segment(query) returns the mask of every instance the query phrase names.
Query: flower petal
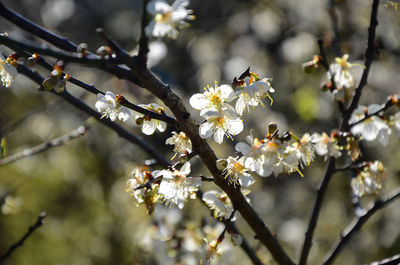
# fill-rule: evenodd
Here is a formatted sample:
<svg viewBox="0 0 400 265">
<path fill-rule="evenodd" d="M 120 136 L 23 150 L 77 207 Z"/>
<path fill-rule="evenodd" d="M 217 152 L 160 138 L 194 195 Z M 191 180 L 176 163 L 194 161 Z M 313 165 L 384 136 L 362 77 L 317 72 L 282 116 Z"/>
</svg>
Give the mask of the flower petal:
<svg viewBox="0 0 400 265">
<path fill-rule="evenodd" d="M 215 128 L 215 127 L 214 123 L 208 122 L 204 122 L 204 123 L 200 125 L 199 130 L 199 134 L 201 138 L 206 139 L 210 138 L 212 135 Z"/>
</svg>

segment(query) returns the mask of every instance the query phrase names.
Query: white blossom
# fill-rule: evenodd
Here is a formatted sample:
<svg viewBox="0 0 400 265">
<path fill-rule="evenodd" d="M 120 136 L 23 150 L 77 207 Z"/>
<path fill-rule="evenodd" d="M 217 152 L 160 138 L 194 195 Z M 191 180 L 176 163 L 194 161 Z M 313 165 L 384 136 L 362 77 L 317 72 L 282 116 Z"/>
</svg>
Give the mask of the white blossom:
<svg viewBox="0 0 400 265">
<path fill-rule="evenodd" d="M 142 116 L 138 114 L 135 119 L 137 124 L 141 126 L 141 129 L 143 133 L 147 135 L 151 135 L 157 130 L 161 132 L 165 131 L 167 126 L 165 122 L 155 119 L 153 119 L 146 115 Z M 148 110 L 155 112 L 161 115 L 164 111 L 162 107 L 155 103 L 151 103 L 147 105 L 143 104 L 139 104 L 139 106 Z"/>
<path fill-rule="evenodd" d="M 111 121 L 115 121 L 117 118 L 123 122 L 127 121 L 130 117 L 130 110 L 127 108 L 122 106 L 118 103 L 116 99 L 116 95 L 113 92 L 107 91 L 104 96 L 102 93 L 97 94 L 98 99 L 96 103 L 95 104 L 96 109 L 102 114 L 103 114 L 102 118 L 106 117 L 110 118 Z"/>
<path fill-rule="evenodd" d="M 226 161 L 226 166 L 224 170 L 223 169 L 223 173 L 230 183 L 239 184 L 243 187 L 247 187 L 254 183 L 254 178 L 248 173 L 249 169 L 247 169 L 244 165 L 245 157 L 241 157 L 239 160 L 238 157 L 233 157 L 229 156 L 227 159 L 223 159 Z"/>
<path fill-rule="evenodd" d="M 235 94 L 237 97 L 235 108 L 236 112 L 241 116 L 245 110 L 250 111 L 250 106 L 255 107 L 259 105 L 264 106 L 263 99 L 267 97 L 270 98 L 272 105 L 272 99 L 269 94 L 275 91 L 271 86 L 269 82 L 270 79 L 265 78 L 251 84 L 247 86 L 242 87 L 238 87 L 235 92 Z"/>
<path fill-rule="evenodd" d="M 213 212 L 215 218 L 221 217 L 228 218 L 231 214 L 233 210 L 232 204 L 229 198 L 226 193 L 213 190 L 212 190 L 205 192 L 202 197 L 202 199 Z"/>
<path fill-rule="evenodd" d="M 387 131 L 382 133 L 380 137 L 381 144 L 387 144 L 387 136 L 390 135 L 389 128 L 385 121 L 383 121 L 380 117 L 376 116 L 372 116 L 357 124 L 351 127 L 351 133 L 354 135 L 360 135 L 364 140 L 369 141 L 374 141 L 378 136 L 383 129 Z M 365 117 L 366 113 L 373 113 L 380 109 L 380 105 L 373 104 L 367 107 L 360 105 L 353 113 L 349 121 L 350 123 L 354 123 L 361 120 Z"/>
<path fill-rule="evenodd" d="M 198 188 L 197 187 L 201 185 L 201 180 L 198 178 L 186 177 L 190 172 L 190 162 L 186 162 L 182 167 L 180 171 L 176 170 L 164 170 L 152 172 L 156 178 L 158 176 L 163 176 L 158 192 L 162 195 L 167 205 L 176 204 L 180 210 L 184 207 L 184 204 L 188 197 L 194 195 Z"/>
<path fill-rule="evenodd" d="M 14 79 L 17 75 L 17 71 L 15 67 L 9 64 L 5 58 L 0 53 L 0 70 L 1 84 L 6 87 L 10 87 Z"/>
<path fill-rule="evenodd" d="M 154 16 L 154 19 L 149 23 L 145 29 L 146 35 L 150 36 L 159 37 L 169 36 L 172 39 L 176 39 L 179 33 L 178 30 L 185 27 L 189 25 L 185 20 L 193 20 L 195 17 L 192 15 L 193 11 L 185 8 L 189 5 L 189 0 L 176 0 L 171 6 L 164 0 L 152 0 L 147 4 L 146 8 L 148 12 Z"/>
<path fill-rule="evenodd" d="M 181 153 L 188 153 L 188 154 L 192 152 L 192 144 L 190 140 L 186 135 L 184 132 L 180 132 L 179 134 L 175 131 L 172 132 L 173 135 L 169 138 L 167 139 L 165 143 L 170 145 L 174 145 L 174 149 L 173 150 L 175 153 L 174 158 L 176 154 Z"/>
<path fill-rule="evenodd" d="M 320 134 L 316 133 L 315 133 L 311 136 L 311 140 L 314 146 L 315 152 L 320 156 L 324 156 L 325 160 L 330 156 L 337 158 L 341 156 L 341 148 L 338 144 L 336 139 L 334 137 L 330 137 L 325 133 Z"/>
<path fill-rule="evenodd" d="M 215 142 L 219 144 L 223 142 L 224 135 L 227 135 L 228 138 L 232 138 L 232 136 L 240 133 L 243 129 L 243 123 L 241 119 L 237 117 L 235 112 L 234 112 L 232 107 L 224 109 L 220 111 L 209 111 L 203 114 L 203 116 L 207 120 L 199 126 L 199 133 L 200 137 L 204 139 L 209 139 L 212 135 Z"/>
<path fill-rule="evenodd" d="M 381 181 L 384 178 L 385 170 L 382 163 L 379 161 L 375 161 L 372 163 L 370 163 L 359 172 L 356 177 L 351 180 L 351 186 L 354 194 L 359 197 L 363 196 L 365 194 L 372 194 L 377 192 L 382 188 Z"/>
<path fill-rule="evenodd" d="M 400 112 L 397 112 L 393 117 L 393 128 L 398 136 L 400 137 Z"/>
<path fill-rule="evenodd" d="M 215 87 L 208 86 L 204 88 L 205 92 L 203 93 L 199 93 L 195 94 L 191 97 L 189 101 L 191 106 L 196 109 L 201 111 L 200 114 L 202 116 L 209 111 L 219 111 L 228 108 L 232 107 L 226 102 L 231 102 L 235 97 L 235 95 L 232 86 L 224 84 L 220 86 L 215 82 Z"/>
</svg>

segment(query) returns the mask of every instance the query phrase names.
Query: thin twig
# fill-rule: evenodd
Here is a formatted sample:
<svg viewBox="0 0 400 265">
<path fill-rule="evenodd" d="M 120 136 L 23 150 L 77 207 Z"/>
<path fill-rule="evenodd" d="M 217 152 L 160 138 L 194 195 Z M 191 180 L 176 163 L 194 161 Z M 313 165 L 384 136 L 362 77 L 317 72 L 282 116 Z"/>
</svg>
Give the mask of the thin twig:
<svg viewBox="0 0 400 265">
<path fill-rule="evenodd" d="M 336 172 L 345 171 L 349 170 L 360 169 L 366 166 L 367 164 L 367 162 L 365 161 L 355 164 L 353 164 L 341 167 L 338 167 L 333 170 Z"/>
<path fill-rule="evenodd" d="M 76 129 L 62 136 L 49 141 L 44 142 L 32 148 L 26 149 L 23 151 L 7 157 L 0 159 L 0 166 L 3 166 L 16 161 L 20 160 L 20 159 L 36 155 L 49 149 L 55 147 L 60 146 L 66 144 L 71 140 L 78 138 L 86 133 L 89 128 L 87 125 L 82 125 L 84 126 L 80 126 Z"/>
<path fill-rule="evenodd" d="M 368 264 L 371 265 L 399 265 L 400 263 L 400 254 L 398 254 L 391 257 L 383 259 L 384 260 L 376 261 Z"/>
<path fill-rule="evenodd" d="M 332 176 L 335 170 L 335 158 L 330 156 L 328 163 L 326 171 L 319 188 L 317 193 L 317 197 L 314 205 L 313 210 L 307 231 L 306 232 L 300 259 L 299 265 L 303 265 L 307 263 L 307 258 L 309 254 L 312 244 L 313 235 L 317 224 L 319 215 L 321 208 L 323 199 L 326 192 L 327 187 Z"/>
<path fill-rule="evenodd" d="M 379 0 L 373 0 L 371 12 L 370 25 L 368 29 L 368 38 L 367 47 L 365 53 L 365 61 L 364 63 L 365 67 L 359 84 L 355 91 L 352 101 L 349 107 L 345 113 L 342 124 L 341 131 L 349 131 L 349 126 L 348 122 L 353 112 L 357 107 L 362 94 L 362 90 L 367 83 L 367 81 L 371 66 L 376 50 L 375 46 L 375 42 L 376 28 L 378 24 L 377 16 L 378 14 Z"/>
<path fill-rule="evenodd" d="M 22 238 L 15 243 L 11 245 L 9 249 L 0 257 L 0 264 L 4 262 L 7 258 L 9 258 L 14 251 L 19 247 L 22 246 L 26 239 L 30 237 L 32 233 L 44 223 L 43 220 L 46 216 L 46 213 L 42 212 L 38 217 L 35 223 L 29 227 L 27 232 L 22 236 Z"/>
<path fill-rule="evenodd" d="M 400 188 L 398 188 L 389 195 L 382 199 L 375 201 L 369 209 L 365 210 L 363 214 L 358 217 L 354 218 L 352 222 L 343 231 L 340 236 L 340 239 L 336 242 L 332 248 L 328 253 L 322 265 L 328 265 L 332 263 L 340 252 L 342 248 L 352 237 L 356 232 L 358 232 L 370 217 L 379 210 L 383 208 L 396 199 L 400 197 Z"/>
<path fill-rule="evenodd" d="M 33 22 L 25 18 L 11 9 L 7 8 L 4 4 L 0 2 L 0 15 L 8 20 L 15 25 L 31 34 L 33 34 L 42 39 L 63 50 L 71 52 L 77 52 L 78 45 L 70 41 L 65 37 L 59 36 L 47 30 Z M 132 73 L 131 71 L 121 66 L 113 65 L 107 65 L 102 69 L 116 76 L 130 81 L 135 84 L 140 85 L 136 77 Z M 93 54 L 89 52 L 89 55 Z"/>
<path fill-rule="evenodd" d="M 144 151 L 150 155 L 155 157 L 158 163 L 166 167 L 170 166 L 168 160 L 164 157 L 151 146 L 149 144 L 138 137 L 130 133 L 122 127 L 108 119 L 102 118 L 101 114 L 93 109 L 77 98 L 73 96 L 66 91 L 60 93 L 53 93 L 61 97 L 69 103 L 82 111 L 95 118 L 99 121 L 104 125 L 115 131 L 119 136 L 141 147 Z M 17 70 L 22 74 L 26 76 L 35 82 L 40 85 L 44 82 L 44 78 L 24 65 L 18 65 Z"/>
<path fill-rule="evenodd" d="M 338 18 L 337 14 L 335 10 L 335 0 L 330 0 L 328 4 L 328 11 L 331 21 L 333 32 L 334 34 L 332 42 L 332 45 L 334 49 L 336 58 L 337 57 L 341 57 L 342 55 L 340 44 L 339 27 L 338 22 Z"/>
</svg>

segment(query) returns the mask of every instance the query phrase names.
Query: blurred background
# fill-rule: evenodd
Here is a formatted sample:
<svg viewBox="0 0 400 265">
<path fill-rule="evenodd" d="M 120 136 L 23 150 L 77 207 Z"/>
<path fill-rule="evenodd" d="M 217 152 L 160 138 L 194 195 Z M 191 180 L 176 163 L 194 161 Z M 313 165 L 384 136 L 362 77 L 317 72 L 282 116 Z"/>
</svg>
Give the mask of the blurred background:
<svg viewBox="0 0 400 265">
<path fill-rule="evenodd" d="M 26 158 L 0 168 L 0 253 L 4 253 L 10 245 L 22 236 L 43 210 L 48 214 L 46 221 L 4 264 L 198 264 L 203 254 L 204 238 L 215 240 L 222 228 L 211 218 L 207 209 L 196 200 L 190 200 L 182 211 L 159 207 L 152 216 L 146 216 L 144 207 L 136 207 L 136 202 L 125 190 L 126 180 L 130 178 L 131 171 L 150 157 L 97 122 L 89 120 L 90 129 L 84 136 L 34 157 Z M 312 0 L 250 1 L 228 0 L 192 0 L 190 6 L 196 16 L 190 27 L 183 30 L 176 41 L 154 39 L 151 48 L 156 55 L 152 62 L 152 70 L 186 100 L 187 108 L 189 96 L 216 82 L 229 83 L 249 66 L 262 77 L 272 78 L 274 104 L 245 114 L 245 129 L 233 142 L 225 140 L 222 146 L 210 142 L 218 157 L 224 158 L 233 153 L 235 142 L 243 140 L 252 128 L 255 137 L 263 137 L 268 123 L 277 122 L 281 132 L 289 130 L 298 135 L 308 132 L 329 132 L 338 126 L 339 114 L 330 94 L 321 92 L 320 85 L 325 72 L 322 68 L 311 74 L 304 73 L 301 65 L 319 53 L 317 39 L 323 38 L 329 60 L 333 60 L 336 55 L 331 44 L 334 35 L 328 11 L 329 1 Z M 85 42 L 93 53 L 100 45 L 105 45 L 95 32 L 100 26 L 127 50 L 134 52 L 140 28 L 140 1 L 126 0 L 113 1 L 101 0 L 3 0 L 3 4 L 42 26 L 79 44 Z M 19 74 L 11 88 L 0 87 L 0 129 L 7 142 L 8 154 L 13 154 L 76 129 L 89 118 L 52 94 L 38 91 L 38 86 Z M 298 260 L 315 197 L 315 191 L 323 175 L 326 164 L 320 157 L 304 171 L 305 178 L 295 174 L 264 178 L 257 176 L 249 197 L 253 205 L 293 259 Z M 382 4 L 379 9 L 377 36 L 379 54 L 374 62 L 360 104 L 382 103 L 389 95 L 400 92 L 400 13 Z M 375 215 L 351 241 L 337 259 L 337 264 L 362 264 L 400 253 L 400 200 Z M 322 209 L 308 263 L 318 265 L 354 215 L 350 192 L 350 175 L 336 173 L 331 182 Z M 339 24 L 341 50 L 350 55 L 350 62 L 363 63 L 371 5 L 370 1 L 357 0 L 345 1 L 335 1 Z M 66 70 L 71 75 L 102 90 L 122 94 L 136 104 L 161 103 L 146 91 L 98 70 L 68 63 Z M 363 207 L 400 185 L 399 140 L 393 136 L 388 148 L 376 143 L 363 144 L 365 160 L 382 160 L 387 170 L 385 182 L 380 194 L 363 198 Z M 173 156 L 172 148 L 163 144 L 170 135 L 170 130 L 145 137 L 133 121 L 125 127 L 158 148 L 168 158 Z M 215 260 L 214 264 L 251 264 L 246 255 L 227 238 L 224 247 L 226 254 Z M 245 222 L 238 216 L 237 224 L 264 262 L 274 264 L 267 250 L 255 240 Z M 0 18 L 0 31 L 21 40 L 42 41 Z M 97 97 L 71 84 L 66 84 L 69 91 L 94 107 Z M 192 163 L 193 175 L 209 174 L 197 158 Z M 361 66 L 352 70 L 357 84 L 362 72 Z M 212 184 L 205 184 L 203 190 L 216 189 Z M 0 45 L 0 51 L 8 55 L 11 51 Z M 192 110 L 193 117 L 201 123 L 198 112 Z M 45 77 L 49 74 L 37 67 Z"/>
</svg>

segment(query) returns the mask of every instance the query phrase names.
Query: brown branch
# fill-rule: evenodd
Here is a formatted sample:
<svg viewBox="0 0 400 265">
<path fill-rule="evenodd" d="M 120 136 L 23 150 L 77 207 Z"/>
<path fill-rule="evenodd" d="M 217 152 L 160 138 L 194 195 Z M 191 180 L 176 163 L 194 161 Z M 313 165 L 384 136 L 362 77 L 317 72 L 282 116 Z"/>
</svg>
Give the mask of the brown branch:
<svg viewBox="0 0 400 265">
<path fill-rule="evenodd" d="M 66 144 L 67 143 L 71 140 L 75 139 L 85 134 L 89 128 L 87 125 L 82 125 L 84 126 L 80 126 L 76 129 L 62 136 L 49 141 L 44 142 L 34 147 L 29 149 L 25 149 L 25 150 L 19 153 L 0 159 L 0 166 L 3 166 L 21 159 L 24 158 L 36 155 L 49 149 L 55 147 Z"/>
<path fill-rule="evenodd" d="M 365 61 L 364 63 L 365 67 L 359 84 L 355 91 L 352 101 L 349 107 L 345 113 L 342 124 L 341 131 L 349 131 L 349 126 L 348 122 L 353 112 L 357 107 L 362 94 L 362 91 L 367 82 L 368 77 L 373 59 L 376 51 L 375 44 L 375 40 L 376 28 L 378 24 L 377 17 L 378 14 L 379 0 L 373 0 L 371 12 L 370 25 L 368 29 L 368 38 L 367 47 L 365 53 Z"/>
<path fill-rule="evenodd" d="M 317 193 L 317 197 L 314 205 L 311 217 L 308 228 L 305 234 L 305 239 L 303 245 L 299 265 L 303 265 L 307 263 L 307 260 L 312 244 L 313 235 L 317 224 L 319 215 L 322 205 L 322 203 L 327 187 L 332 176 L 335 171 L 335 158 L 330 156 L 328 163 L 326 171 L 319 188 Z"/>
<path fill-rule="evenodd" d="M 15 243 L 11 245 L 9 249 L 0 257 L 0 264 L 4 262 L 7 258 L 9 258 L 12 254 L 18 247 L 22 246 L 26 239 L 30 237 L 32 233 L 44 223 L 43 221 L 46 216 L 46 213 L 42 212 L 38 217 L 35 223 L 29 227 L 27 232 L 22 236 L 22 238 Z"/>
<path fill-rule="evenodd" d="M 66 38 L 55 34 L 47 30 L 33 22 L 25 18 L 19 14 L 12 10 L 8 8 L 0 1 L 0 15 L 23 30 L 40 38 L 63 50 L 71 52 L 77 52 L 78 45 L 70 41 Z M 114 66 L 105 65 L 103 70 L 104 70 L 120 78 L 131 81 L 135 84 L 140 85 L 137 79 L 130 70 L 120 66 L 112 65 Z M 94 55 L 89 52 L 88 55 Z"/>
<path fill-rule="evenodd" d="M 359 231 L 369 218 L 379 210 L 383 208 L 396 199 L 400 197 L 400 187 L 399 189 L 394 190 L 391 194 L 382 199 L 377 200 L 369 209 L 365 210 L 363 214 L 358 217 L 354 218 L 352 222 L 345 228 L 341 234 L 340 238 L 328 253 L 324 260 L 323 265 L 328 265 L 332 263 L 340 252 L 343 247 L 352 237 L 355 233 Z"/>
<path fill-rule="evenodd" d="M 144 66 L 146 66 L 147 62 L 147 53 L 149 52 L 148 41 L 148 37 L 147 37 L 145 32 L 145 28 L 148 23 L 148 18 L 147 20 L 148 15 L 146 10 L 146 6 L 148 2 L 148 0 L 142 0 L 142 9 L 141 26 L 141 30 L 138 42 L 139 46 L 139 49 L 137 57 L 139 62 Z"/>
</svg>

